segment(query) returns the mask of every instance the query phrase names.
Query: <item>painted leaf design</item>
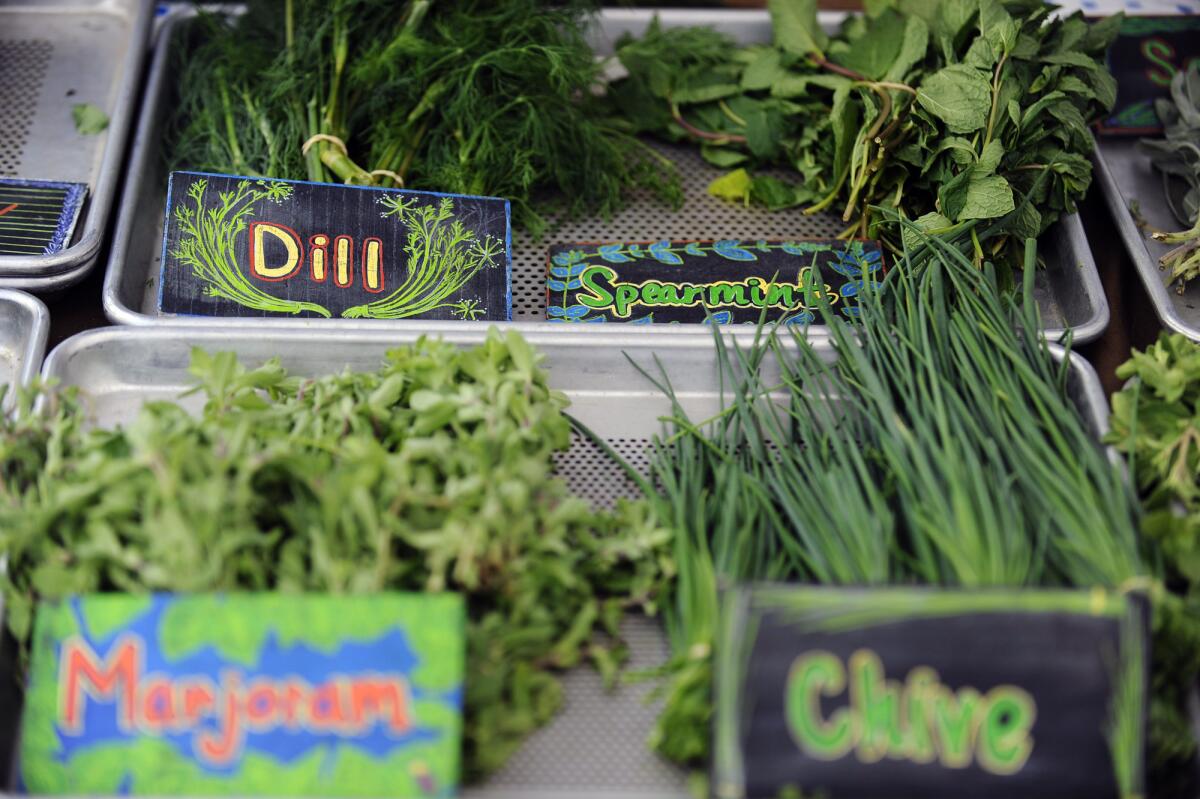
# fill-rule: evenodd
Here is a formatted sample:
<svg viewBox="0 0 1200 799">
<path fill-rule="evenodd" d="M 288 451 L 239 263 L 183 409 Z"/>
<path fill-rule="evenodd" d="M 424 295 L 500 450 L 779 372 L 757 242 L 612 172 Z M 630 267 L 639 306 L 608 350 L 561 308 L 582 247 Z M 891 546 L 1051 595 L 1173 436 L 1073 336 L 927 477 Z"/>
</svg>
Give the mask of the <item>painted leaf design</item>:
<svg viewBox="0 0 1200 799">
<path fill-rule="evenodd" d="M 603 316 L 594 316 L 594 317 L 578 320 L 584 323 L 604 323 L 608 320 Z"/>
<path fill-rule="evenodd" d="M 768 252 L 770 249 L 768 243 L 764 240 L 759 239 L 756 244 L 757 249 L 762 252 Z"/>
<path fill-rule="evenodd" d="M 757 256 L 748 250 L 740 246 L 740 242 L 736 240 L 725 239 L 716 242 L 713 246 L 713 250 L 719 255 L 729 260 L 740 261 L 752 261 L 757 260 Z"/>
<path fill-rule="evenodd" d="M 571 250 L 569 251 L 556 253 L 552 258 L 552 262 L 556 265 L 563 266 L 569 266 L 584 260 L 586 254 L 579 250 Z"/>
<path fill-rule="evenodd" d="M 549 279 L 546 284 L 551 291 L 562 291 L 581 288 L 581 280 L 575 279 L 565 282 L 559 280 Z"/>
<path fill-rule="evenodd" d="M 668 250 L 670 242 L 665 240 L 649 245 L 648 248 L 650 255 L 661 263 L 672 265 L 681 265 L 684 261 L 676 254 Z"/>
<path fill-rule="evenodd" d="M 804 325 L 811 324 L 815 319 L 815 315 L 810 311 L 805 311 L 786 318 L 783 322 L 784 325 Z"/>
<path fill-rule="evenodd" d="M 840 288 L 839 292 L 842 297 L 852 297 L 856 296 L 867 286 L 877 289 L 881 284 L 875 281 L 868 281 L 858 280 L 856 281 L 851 281 L 845 284 Z"/>
<path fill-rule="evenodd" d="M 557 306 L 548 306 L 547 311 L 548 315 L 556 317 L 566 317 L 570 319 L 578 319 L 586 315 L 589 310 L 586 306 L 580 305 L 574 305 L 569 307 Z"/>
<path fill-rule="evenodd" d="M 827 245 L 823 245 L 812 242 L 802 242 L 789 241 L 781 243 L 780 247 L 785 252 L 794 255 L 803 255 L 818 251 L 823 251 L 829 249 Z"/>
<path fill-rule="evenodd" d="M 704 324 L 716 324 L 720 325 L 729 324 L 732 319 L 732 312 L 727 310 L 712 313 L 709 317 L 705 319 Z"/>
<path fill-rule="evenodd" d="M 628 251 L 630 255 L 636 258 L 644 258 L 645 255 L 639 245 L 634 244 L 628 246 Z"/>
<path fill-rule="evenodd" d="M 552 266 L 550 270 L 551 275 L 558 278 L 565 278 L 578 276 L 589 267 L 588 263 L 582 262 L 569 266 Z"/>
<path fill-rule="evenodd" d="M 645 325 L 653 323 L 653 314 L 649 314 L 647 315 L 630 321 L 629 324 Z"/>
<path fill-rule="evenodd" d="M 841 309 L 843 314 L 849 317 L 857 319 L 861 317 L 861 309 L 857 306 L 846 306 Z"/>
<path fill-rule="evenodd" d="M 691 242 L 686 245 L 685 250 L 688 254 L 695 256 L 704 257 L 707 255 L 701 247 L 700 242 Z"/>
<path fill-rule="evenodd" d="M 633 260 L 621 252 L 622 248 L 621 244 L 613 244 L 611 245 L 605 245 L 598 248 L 598 254 L 606 261 L 612 263 L 624 263 Z"/>
</svg>

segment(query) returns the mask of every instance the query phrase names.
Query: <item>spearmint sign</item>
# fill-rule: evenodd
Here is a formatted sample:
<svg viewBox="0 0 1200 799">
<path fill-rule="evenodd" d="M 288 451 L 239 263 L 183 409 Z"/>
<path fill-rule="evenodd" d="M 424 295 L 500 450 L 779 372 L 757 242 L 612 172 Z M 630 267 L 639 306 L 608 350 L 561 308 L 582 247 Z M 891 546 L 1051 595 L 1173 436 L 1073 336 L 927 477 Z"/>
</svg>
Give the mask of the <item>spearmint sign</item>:
<svg viewBox="0 0 1200 799">
<path fill-rule="evenodd" d="M 441 797 L 455 795 L 458 788 L 464 660 L 464 610 L 460 596 L 448 594 L 391 594 L 355 597 L 268 594 L 135 596 L 114 594 L 81 596 L 39 607 L 22 732 L 21 781 L 28 792 L 52 794 L 335 796 Z"/>
</svg>

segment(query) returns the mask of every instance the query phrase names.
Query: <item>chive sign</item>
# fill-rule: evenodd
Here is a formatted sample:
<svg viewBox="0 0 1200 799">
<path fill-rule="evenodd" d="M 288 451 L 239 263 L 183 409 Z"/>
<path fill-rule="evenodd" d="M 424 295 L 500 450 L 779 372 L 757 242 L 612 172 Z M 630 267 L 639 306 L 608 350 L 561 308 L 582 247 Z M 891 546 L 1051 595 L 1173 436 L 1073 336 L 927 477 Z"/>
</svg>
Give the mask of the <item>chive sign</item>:
<svg viewBox="0 0 1200 799">
<path fill-rule="evenodd" d="M 510 206 L 504 199 L 175 171 L 169 181 L 158 305 L 161 314 L 224 316 L 502 321 L 511 318 Z"/>
<path fill-rule="evenodd" d="M 1118 799 L 1141 794 L 1147 655 L 1146 606 L 1139 598 L 1097 591 L 950 591 L 927 589 L 848 589 L 760 585 L 734 589 L 724 596 L 721 640 L 717 641 L 714 789 L 720 799 L 776 797 L 791 789 L 836 799 L 864 799 L 885 794 L 898 797 Z"/>
<path fill-rule="evenodd" d="M 625 322 L 642 324 L 679 322 L 756 323 L 765 315 L 767 320 L 800 325 L 815 322 L 821 302 L 848 317 L 857 315 L 859 297 L 865 288 L 878 286 L 884 270 L 883 252 L 877 241 L 801 240 L 778 241 L 726 239 L 714 241 L 668 241 L 554 245 L 550 250 L 547 280 L 547 315 L 550 322 L 571 323 Z"/>
<path fill-rule="evenodd" d="M 215 795 L 440 797 L 455 795 L 459 778 L 465 616 L 461 597 L 451 594 L 388 594 L 358 597 L 266 594 L 137 596 L 108 594 L 82 596 L 39 606 L 35 623 L 31 673 L 22 726 L 20 780 L 29 793 L 87 795 Z"/>
</svg>

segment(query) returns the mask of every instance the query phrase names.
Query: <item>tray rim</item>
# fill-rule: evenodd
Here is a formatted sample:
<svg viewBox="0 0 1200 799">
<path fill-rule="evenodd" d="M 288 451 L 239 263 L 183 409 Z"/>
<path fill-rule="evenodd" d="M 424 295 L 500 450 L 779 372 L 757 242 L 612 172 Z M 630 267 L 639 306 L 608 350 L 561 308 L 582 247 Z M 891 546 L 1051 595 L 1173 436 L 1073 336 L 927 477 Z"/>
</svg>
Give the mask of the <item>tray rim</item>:
<svg viewBox="0 0 1200 799">
<path fill-rule="evenodd" d="M 220 323 L 262 331 L 306 327 L 313 329 L 354 331 L 381 330 L 396 332 L 409 329 L 441 334 L 494 324 L 529 335 L 551 335 L 565 339 L 579 336 L 600 345 L 599 331 L 587 325 L 558 324 L 546 321 L 474 322 L 449 320 L 370 320 L 233 317 L 218 319 L 159 316 L 131 307 L 123 300 L 121 287 L 131 255 L 132 232 L 143 183 L 152 155 L 152 132 L 157 111 L 155 101 L 167 81 L 170 38 L 179 24 L 195 15 L 192 9 L 175 7 L 165 17 L 154 38 L 143 103 L 133 132 L 130 158 L 102 290 L 102 304 L 106 316 L 113 324 L 159 328 L 173 326 L 198 330 Z M 1076 328 L 1043 328 L 1043 335 L 1055 342 L 1072 330 L 1074 343 L 1088 343 L 1100 337 L 1110 322 L 1110 310 L 1097 267 L 1077 212 L 1064 215 L 1052 229 L 1074 257 L 1059 268 L 1078 270 L 1081 287 L 1093 310 L 1089 318 Z M 648 8 L 644 9 L 604 9 L 600 14 L 614 31 L 648 24 L 655 14 L 668 23 L 685 24 L 699 19 L 717 24 L 734 20 L 752 25 L 770 24 L 766 10 Z M 657 325 L 639 331 L 648 340 L 661 342 L 673 338 L 708 339 L 711 335 L 705 325 Z M 821 12 L 819 18 L 823 27 L 833 27 L 846 16 L 846 12 Z M 829 336 L 824 326 L 812 325 L 805 334 L 814 339 Z M 739 340 L 752 337 L 754 332 L 737 330 L 734 334 Z"/>
<path fill-rule="evenodd" d="M 50 318 L 47 306 L 36 297 L 28 293 L 12 289 L 0 288 L 0 309 L 11 306 L 28 315 L 31 322 L 21 348 L 22 364 L 15 377 L 15 386 L 26 386 L 41 373 L 48 338 Z"/>
<path fill-rule="evenodd" d="M 89 187 L 88 207 L 80 238 L 72 245 L 52 255 L 29 256 L 0 255 L 0 286 L 43 292 L 61 290 L 83 279 L 98 262 L 105 239 L 117 214 L 121 171 L 124 164 L 129 135 L 140 107 L 143 70 L 155 7 L 155 0 L 106 0 L 93 6 L 80 6 L 67 3 L 44 5 L 17 5 L 0 7 L 0 16 L 7 13 L 37 13 L 46 15 L 87 13 L 116 15 L 128 20 L 130 27 L 127 50 L 116 66 L 120 73 L 116 102 L 111 116 L 96 184 Z"/>
<path fill-rule="evenodd" d="M 1200 327 L 1187 324 L 1171 302 L 1167 286 L 1163 281 L 1161 271 L 1145 246 L 1144 240 L 1129 211 L 1124 193 L 1110 170 L 1103 146 L 1103 137 L 1094 136 L 1095 144 L 1093 155 L 1094 168 L 1098 176 L 1106 206 L 1114 220 L 1121 238 L 1160 322 L 1171 331 L 1182 334 L 1195 341 L 1200 342 Z"/>
</svg>

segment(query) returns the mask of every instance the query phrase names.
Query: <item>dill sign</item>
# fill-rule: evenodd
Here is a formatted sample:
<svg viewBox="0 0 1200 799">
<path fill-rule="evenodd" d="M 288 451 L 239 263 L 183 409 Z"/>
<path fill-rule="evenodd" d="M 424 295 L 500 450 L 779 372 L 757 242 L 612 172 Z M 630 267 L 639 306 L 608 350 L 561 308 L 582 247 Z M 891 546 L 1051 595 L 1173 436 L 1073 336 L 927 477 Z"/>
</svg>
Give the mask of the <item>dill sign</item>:
<svg viewBox="0 0 1200 799">
<path fill-rule="evenodd" d="M 731 590 L 724 595 L 721 633 L 716 649 L 715 796 L 725 799 L 776 797 L 789 790 L 836 799 L 876 798 L 882 785 L 890 798 L 1003 799 L 1120 799 L 1141 793 L 1147 678 L 1147 605 L 1138 597 L 1106 591 L 993 590 L 959 591 L 913 588 L 849 589 L 802 586 L 754 585 Z"/>
<path fill-rule="evenodd" d="M 159 311 L 163 314 L 245 317 L 250 316 L 504 321 L 511 318 L 510 206 L 504 199 L 175 171 L 170 177 L 159 290 Z"/>
</svg>

